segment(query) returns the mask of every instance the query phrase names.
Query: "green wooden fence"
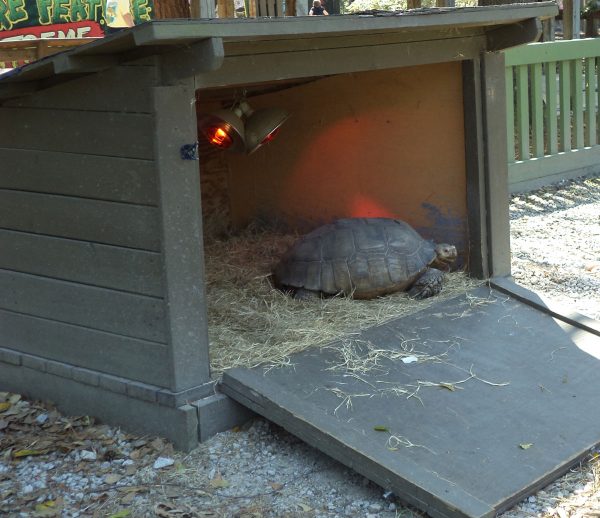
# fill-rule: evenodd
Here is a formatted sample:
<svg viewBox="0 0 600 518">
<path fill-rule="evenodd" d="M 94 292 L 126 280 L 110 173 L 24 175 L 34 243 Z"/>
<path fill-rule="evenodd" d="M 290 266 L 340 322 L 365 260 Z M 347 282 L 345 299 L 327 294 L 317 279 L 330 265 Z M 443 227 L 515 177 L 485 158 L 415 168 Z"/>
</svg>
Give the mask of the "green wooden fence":
<svg viewBox="0 0 600 518">
<path fill-rule="evenodd" d="M 528 44 L 505 51 L 506 74 L 509 184 L 512 192 L 533 188 L 565 178 L 571 178 L 600 171 L 600 39 L 584 39 Z"/>
</svg>

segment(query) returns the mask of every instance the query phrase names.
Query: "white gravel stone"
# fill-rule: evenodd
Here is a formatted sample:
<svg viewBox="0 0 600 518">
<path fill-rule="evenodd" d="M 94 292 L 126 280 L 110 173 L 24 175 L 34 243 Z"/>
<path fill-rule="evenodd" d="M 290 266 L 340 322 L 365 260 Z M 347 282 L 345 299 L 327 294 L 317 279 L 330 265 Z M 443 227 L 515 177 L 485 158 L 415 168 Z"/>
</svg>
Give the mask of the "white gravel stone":
<svg viewBox="0 0 600 518">
<path fill-rule="evenodd" d="M 154 463 L 153 466 L 154 469 L 160 469 L 171 466 L 174 464 L 174 459 L 165 457 L 158 457 Z"/>
<path fill-rule="evenodd" d="M 80 456 L 81 460 L 90 461 L 95 461 L 97 458 L 97 453 L 93 451 L 84 450 L 80 452 Z"/>
</svg>

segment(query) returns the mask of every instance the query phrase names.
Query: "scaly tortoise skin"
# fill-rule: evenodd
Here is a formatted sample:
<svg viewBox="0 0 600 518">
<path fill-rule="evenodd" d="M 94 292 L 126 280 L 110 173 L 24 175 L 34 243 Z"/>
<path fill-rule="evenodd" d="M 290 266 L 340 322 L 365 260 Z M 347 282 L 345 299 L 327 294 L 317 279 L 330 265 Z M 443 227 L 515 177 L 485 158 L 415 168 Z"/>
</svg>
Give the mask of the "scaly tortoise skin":
<svg viewBox="0 0 600 518">
<path fill-rule="evenodd" d="M 425 240 L 409 225 L 401 220 L 386 218 L 349 218 L 338 220 L 318 228 L 298 240 L 285 254 L 273 272 L 275 286 L 301 299 L 323 296 L 343 295 L 357 299 L 369 299 L 400 291 L 408 291 L 409 296 L 418 299 L 433 296 L 441 291 L 444 273 L 434 265 L 447 271 L 457 256 L 456 247 L 448 244 L 436 244 Z"/>
</svg>

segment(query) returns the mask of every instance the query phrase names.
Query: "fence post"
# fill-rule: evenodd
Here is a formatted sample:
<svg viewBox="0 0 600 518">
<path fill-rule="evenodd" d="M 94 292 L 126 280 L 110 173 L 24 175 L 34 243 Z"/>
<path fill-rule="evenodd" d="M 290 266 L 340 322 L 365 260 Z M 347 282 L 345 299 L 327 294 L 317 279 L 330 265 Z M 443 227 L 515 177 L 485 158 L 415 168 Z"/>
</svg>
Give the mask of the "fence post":
<svg viewBox="0 0 600 518">
<path fill-rule="evenodd" d="M 581 0 L 564 0 L 563 9 L 563 33 L 564 39 L 580 39 L 581 25 Z"/>
</svg>

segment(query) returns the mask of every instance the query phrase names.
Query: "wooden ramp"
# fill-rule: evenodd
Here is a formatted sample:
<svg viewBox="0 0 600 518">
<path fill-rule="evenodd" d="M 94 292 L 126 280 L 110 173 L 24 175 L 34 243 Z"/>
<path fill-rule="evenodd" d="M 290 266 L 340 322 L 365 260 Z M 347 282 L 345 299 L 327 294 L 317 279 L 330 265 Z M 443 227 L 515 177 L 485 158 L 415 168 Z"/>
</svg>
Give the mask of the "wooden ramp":
<svg viewBox="0 0 600 518">
<path fill-rule="evenodd" d="M 434 517 L 488 517 L 502 511 L 565 472 L 600 443 L 600 414 L 597 410 L 600 391 L 600 327 L 597 321 L 569 316 L 552 317 L 560 313 L 549 308 L 532 293 L 504 280 L 493 285 L 436 305 L 424 311 L 369 329 L 354 338 L 293 356 L 293 366 L 274 369 L 234 369 L 225 374 L 222 383 L 223 392 Z"/>
</svg>

